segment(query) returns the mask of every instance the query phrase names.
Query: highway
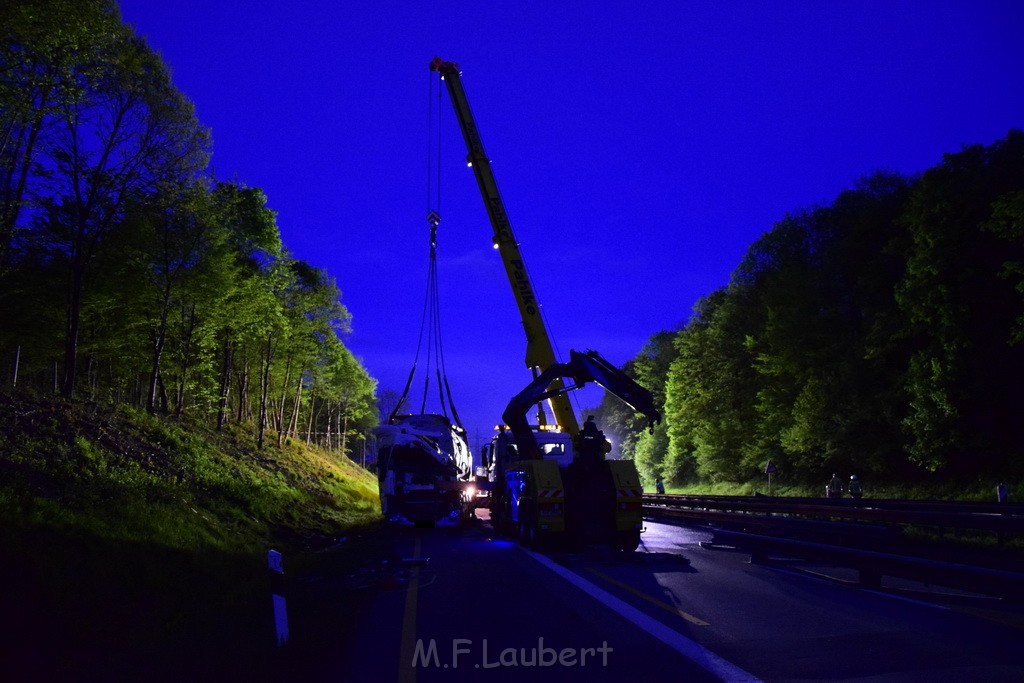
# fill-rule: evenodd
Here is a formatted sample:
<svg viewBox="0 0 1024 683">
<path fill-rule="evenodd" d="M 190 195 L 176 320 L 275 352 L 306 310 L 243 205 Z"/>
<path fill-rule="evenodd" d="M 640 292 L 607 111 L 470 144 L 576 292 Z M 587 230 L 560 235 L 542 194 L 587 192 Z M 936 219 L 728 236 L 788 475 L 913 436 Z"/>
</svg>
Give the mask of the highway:
<svg viewBox="0 0 1024 683">
<path fill-rule="evenodd" d="M 537 681 L 724 680 L 1018 681 L 1023 679 L 1024 605 L 887 580 L 881 591 L 861 590 L 847 583 L 841 571 L 795 563 L 751 564 L 748 555 L 731 549 L 702 547 L 710 533 L 648 520 L 639 551 L 627 554 L 599 548 L 538 554 L 494 534 L 485 519 L 453 528 L 421 529 L 394 527 L 372 537 L 352 539 L 346 551 L 361 558 L 360 566 L 300 579 L 293 608 L 290 672 L 298 681 Z"/>
</svg>

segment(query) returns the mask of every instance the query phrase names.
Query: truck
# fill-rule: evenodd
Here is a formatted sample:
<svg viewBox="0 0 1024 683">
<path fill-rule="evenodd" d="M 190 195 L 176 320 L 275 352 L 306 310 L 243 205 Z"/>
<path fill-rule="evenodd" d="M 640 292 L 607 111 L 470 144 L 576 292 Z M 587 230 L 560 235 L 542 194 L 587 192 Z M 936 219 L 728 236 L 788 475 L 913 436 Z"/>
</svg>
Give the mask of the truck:
<svg viewBox="0 0 1024 683">
<path fill-rule="evenodd" d="M 483 454 L 491 486 L 491 520 L 495 527 L 513 530 L 524 545 L 544 545 L 560 541 L 609 543 L 629 552 L 639 545 L 642 526 L 642 487 L 634 462 L 606 459 L 611 446 L 591 419 L 581 428 L 568 393 L 594 381 L 646 415 L 652 425 L 661 419 L 650 393 L 593 351 L 583 353 L 571 351 L 568 363 L 558 362 L 537 298 L 464 91 L 458 64 L 435 57 L 428 66 L 443 79 L 467 148 L 467 163 L 472 168 L 491 223 L 493 247 L 498 250 L 519 311 L 526 337 L 526 364 L 535 379 L 511 399 L 502 416 L 506 428 L 500 429 Z M 531 425 L 525 415 L 536 404 L 537 423 Z M 546 402 L 554 419 L 549 423 L 542 405 Z"/>
<path fill-rule="evenodd" d="M 416 414 L 392 415 L 387 424 L 373 429 L 378 440 L 377 471 L 382 515 L 390 521 L 419 526 L 443 526 L 457 524 L 466 512 L 469 483 L 472 479 L 472 457 L 463 429 L 442 414 Z"/>
</svg>

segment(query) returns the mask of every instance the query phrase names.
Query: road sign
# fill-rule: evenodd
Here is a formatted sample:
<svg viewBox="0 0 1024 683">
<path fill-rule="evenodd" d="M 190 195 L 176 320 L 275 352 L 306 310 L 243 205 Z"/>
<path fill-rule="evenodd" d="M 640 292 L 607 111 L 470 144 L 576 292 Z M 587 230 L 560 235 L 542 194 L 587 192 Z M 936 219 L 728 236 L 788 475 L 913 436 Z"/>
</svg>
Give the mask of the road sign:
<svg viewBox="0 0 1024 683">
<path fill-rule="evenodd" d="M 770 459 L 766 466 L 764 471 L 767 476 L 768 482 L 768 495 L 771 496 L 772 494 L 771 476 L 777 469 L 774 463 Z"/>
</svg>

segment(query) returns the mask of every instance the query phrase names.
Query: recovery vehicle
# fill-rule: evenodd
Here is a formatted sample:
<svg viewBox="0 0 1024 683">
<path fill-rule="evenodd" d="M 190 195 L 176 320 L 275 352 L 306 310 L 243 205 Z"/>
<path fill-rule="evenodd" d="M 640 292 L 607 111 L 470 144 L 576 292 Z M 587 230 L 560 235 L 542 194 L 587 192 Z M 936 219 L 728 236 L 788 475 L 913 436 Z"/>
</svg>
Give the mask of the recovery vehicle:
<svg viewBox="0 0 1024 683">
<path fill-rule="evenodd" d="M 535 379 L 511 400 L 502 417 L 508 429 L 501 429 L 483 454 L 492 485 L 491 515 L 494 526 L 514 529 L 526 545 L 562 540 L 611 543 L 627 551 L 638 547 L 642 525 L 642 488 L 634 462 L 605 459 L 611 446 L 591 419 L 581 429 L 567 393 L 592 381 L 599 384 L 647 416 L 652 425 L 661 419 L 649 392 L 595 353 L 571 351 L 569 363 L 559 363 L 541 314 L 541 310 L 463 88 L 458 64 L 434 57 L 429 68 L 439 73 L 447 88 L 468 152 L 467 161 L 473 169 L 493 231 L 493 245 L 499 252 L 519 310 L 527 341 L 525 362 Z M 537 404 L 537 424 L 530 426 L 525 414 Z M 549 425 L 541 404 L 547 401 L 555 422 Z"/>
</svg>

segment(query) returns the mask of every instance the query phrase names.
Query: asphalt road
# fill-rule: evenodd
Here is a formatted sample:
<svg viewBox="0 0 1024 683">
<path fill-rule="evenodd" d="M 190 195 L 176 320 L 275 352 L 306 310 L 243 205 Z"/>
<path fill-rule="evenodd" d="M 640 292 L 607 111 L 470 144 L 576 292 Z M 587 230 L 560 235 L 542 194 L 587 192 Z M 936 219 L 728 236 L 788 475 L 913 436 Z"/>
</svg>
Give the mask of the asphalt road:
<svg viewBox="0 0 1024 683">
<path fill-rule="evenodd" d="M 754 565 L 740 551 L 700 548 L 703 532 L 648 521 L 640 550 L 628 555 L 601 548 L 538 555 L 492 533 L 489 523 L 481 521 L 452 529 L 393 528 L 375 538 L 352 540 L 352 553 L 363 558 L 363 565 L 336 573 L 304 577 L 295 608 L 287 676 L 299 681 L 512 681 L 753 680 L 990 681 L 1023 679 L 1024 608 L 985 598 L 932 592 L 921 586 L 894 583 L 877 592 L 858 589 L 844 583 L 842 573 L 796 564 Z"/>
</svg>

